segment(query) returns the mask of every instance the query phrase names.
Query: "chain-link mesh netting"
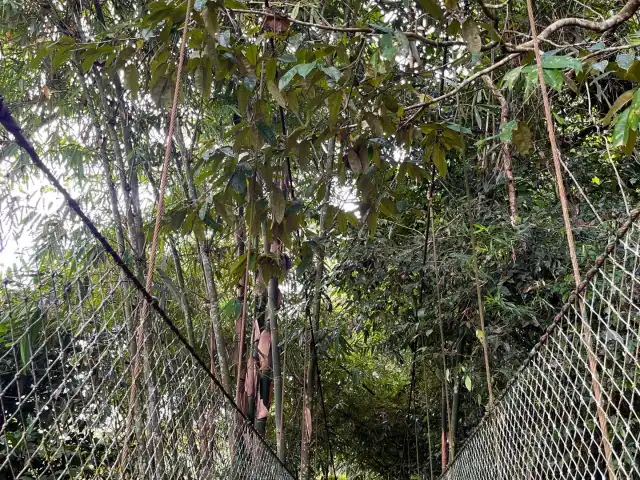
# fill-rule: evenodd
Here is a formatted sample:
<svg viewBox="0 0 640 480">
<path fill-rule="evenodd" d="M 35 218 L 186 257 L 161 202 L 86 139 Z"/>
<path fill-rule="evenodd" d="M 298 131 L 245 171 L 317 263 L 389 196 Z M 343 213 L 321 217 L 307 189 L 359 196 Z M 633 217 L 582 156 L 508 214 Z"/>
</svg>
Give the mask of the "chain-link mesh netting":
<svg viewBox="0 0 640 480">
<path fill-rule="evenodd" d="M 150 326 L 145 333 L 140 357 L 141 368 L 135 396 L 130 396 L 136 348 L 134 330 L 142 303 L 140 296 L 113 261 L 93 239 L 87 238 L 86 247 L 78 251 L 40 252 L 28 270 L 14 271 L 3 280 L 0 295 L 0 479 L 130 478 L 177 479 L 189 478 L 288 479 L 292 477 L 254 430 L 245 423 L 202 366 L 163 321 L 150 313 Z"/>
<path fill-rule="evenodd" d="M 636 223 L 616 242 L 615 247 L 582 292 L 558 320 L 555 327 L 533 353 L 529 361 L 466 444 L 452 465 L 442 478 L 448 479 L 636 479 L 640 478 L 640 364 L 640 228 Z"/>
</svg>

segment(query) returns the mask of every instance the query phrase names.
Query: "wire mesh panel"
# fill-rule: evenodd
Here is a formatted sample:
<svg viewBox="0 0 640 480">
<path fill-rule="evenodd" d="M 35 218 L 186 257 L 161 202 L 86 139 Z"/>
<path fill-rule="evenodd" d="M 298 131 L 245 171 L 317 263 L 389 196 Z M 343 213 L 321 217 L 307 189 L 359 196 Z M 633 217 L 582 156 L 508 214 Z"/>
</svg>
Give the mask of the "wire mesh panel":
<svg viewBox="0 0 640 480">
<path fill-rule="evenodd" d="M 0 479 L 132 478 L 169 479 L 288 479 L 292 477 L 253 429 L 243 422 L 236 409 L 213 383 L 209 374 L 168 327 L 151 313 L 141 342 L 135 340 L 142 300 L 112 260 L 93 241 L 87 240 L 87 247 L 79 251 L 38 255 L 32 271 L 14 271 L 3 279 L 0 294 Z M 137 382 L 133 381 L 136 362 L 140 368 Z"/>
<path fill-rule="evenodd" d="M 640 364 L 640 229 L 636 223 L 619 239 L 601 267 L 588 283 L 587 287 L 569 307 L 554 328 L 533 353 L 529 362 L 462 449 L 442 479 L 640 479 Z"/>
</svg>

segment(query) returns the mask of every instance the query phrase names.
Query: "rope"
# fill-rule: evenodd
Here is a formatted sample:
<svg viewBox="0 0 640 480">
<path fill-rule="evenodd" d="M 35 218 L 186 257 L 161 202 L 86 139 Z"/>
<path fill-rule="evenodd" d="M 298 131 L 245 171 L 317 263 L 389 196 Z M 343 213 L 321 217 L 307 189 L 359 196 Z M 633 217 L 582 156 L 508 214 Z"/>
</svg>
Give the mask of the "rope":
<svg viewBox="0 0 640 480">
<path fill-rule="evenodd" d="M 153 274 L 157 254 L 158 240 L 164 209 L 164 199 L 168 177 L 169 163 L 171 156 L 176 113 L 179 101 L 179 92 L 181 84 L 181 75 L 183 69 L 187 34 L 191 11 L 191 0 L 187 0 L 186 14 L 182 34 L 178 65 L 177 70 L 168 130 L 167 135 L 157 203 L 157 210 L 148 264 L 145 289 L 150 292 L 152 288 Z M 146 324 L 150 302 L 145 301 L 142 306 L 136 339 L 137 347 L 134 360 L 133 375 L 129 399 L 129 412 L 126 424 L 125 442 L 123 450 L 123 466 L 126 462 L 128 453 L 128 440 L 131 434 L 131 427 L 135 413 L 135 400 L 137 393 L 137 386 L 140 373 L 140 355 L 145 337 Z"/>
<path fill-rule="evenodd" d="M 12 116 L 8 106 L 4 104 L 4 98 L 0 94 L 0 123 L 14 136 L 16 143 L 26 151 L 32 162 L 46 177 L 51 184 L 63 197 L 69 206 L 77 215 L 93 236 L 101 245 L 117 266 L 123 271 L 127 278 L 189 353 L 194 360 L 204 371 L 218 388 L 229 403 L 243 419 L 248 427 L 264 446 L 292 478 L 298 478 L 289 469 L 284 462 L 279 459 L 271 447 L 257 431 L 245 413 L 241 410 L 227 391 L 223 388 L 222 384 L 166 312 L 160 305 L 157 298 L 153 297 L 131 270 L 123 259 L 87 216 L 76 201 L 43 162 L 31 144 L 23 134 L 21 128 Z"/>
<path fill-rule="evenodd" d="M 554 128 L 555 123 L 552 116 L 550 102 L 545 81 L 541 55 L 531 0 L 527 0 L 527 8 L 541 91 L 548 134 L 553 158 L 558 194 L 560 199 L 575 283 L 578 288 L 581 283 L 580 269 L 578 263 L 574 240 L 560 163 L 560 153 L 557 145 Z M 600 381 L 595 356 L 590 351 L 589 356 L 589 367 L 592 378 L 592 386 L 596 407 L 596 411 L 599 425 L 602 431 L 602 440 L 609 479 L 614 480 L 616 476 L 612 464 L 612 450 L 608 432 L 606 413 L 603 407 L 602 396 L 600 389 Z M 585 331 L 583 341 L 589 347 L 592 342 L 590 332 Z M 580 302 L 580 308 L 584 315 L 584 305 Z"/>
</svg>

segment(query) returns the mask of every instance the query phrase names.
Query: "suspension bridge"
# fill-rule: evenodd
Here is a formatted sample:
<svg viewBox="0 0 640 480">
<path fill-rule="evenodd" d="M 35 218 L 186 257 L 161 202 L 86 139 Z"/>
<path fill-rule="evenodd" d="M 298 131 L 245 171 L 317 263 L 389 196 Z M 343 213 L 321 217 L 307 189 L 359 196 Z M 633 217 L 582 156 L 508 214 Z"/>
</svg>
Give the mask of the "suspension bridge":
<svg viewBox="0 0 640 480">
<path fill-rule="evenodd" d="M 6 108 L 0 104 L 1 120 L 67 203 L 66 214 L 73 214 L 85 225 L 71 247 L 59 218 L 51 218 L 46 229 L 49 242 L 34 255 L 33 261 L 5 278 L 0 293 L 0 477 L 9 479 L 118 478 L 175 478 L 292 479 L 296 473 L 277 457 L 269 441 L 260 435 L 180 329 L 165 308 L 135 276 L 113 246 L 66 191 L 15 126 Z M 530 354 L 528 359 L 440 478 L 447 479 L 640 479 L 640 393 L 638 386 L 640 371 L 640 210 L 633 211 L 625 220 Z M 154 318 L 140 339 L 136 337 L 136 318 L 146 303 Z"/>
</svg>

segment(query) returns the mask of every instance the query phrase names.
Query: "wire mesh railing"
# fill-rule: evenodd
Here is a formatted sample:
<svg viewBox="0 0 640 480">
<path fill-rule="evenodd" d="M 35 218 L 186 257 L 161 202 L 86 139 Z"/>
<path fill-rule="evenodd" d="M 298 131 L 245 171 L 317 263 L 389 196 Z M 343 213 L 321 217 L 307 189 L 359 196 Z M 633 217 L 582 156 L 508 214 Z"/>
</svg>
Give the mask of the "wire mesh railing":
<svg viewBox="0 0 640 480">
<path fill-rule="evenodd" d="M 442 479 L 597 479 L 640 479 L 640 228 L 635 220 L 622 235 L 617 236 L 599 268 L 593 269 L 584 288 L 565 308 L 503 395 L 466 443 Z"/>
<path fill-rule="evenodd" d="M 90 238 L 85 247 L 79 251 L 39 256 L 30 266 L 31 270 L 13 271 L 3 279 L 0 292 L 0 478 L 15 479 L 121 478 L 178 479 L 226 478 L 237 479 L 288 479 L 292 477 L 266 444 L 246 422 L 177 335 L 156 316 L 146 334 L 140 356 L 143 366 L 134 403 L 129 402 L 136 349 L 135 328 L 143 300 L 110 257 Z"/>
</svg>

